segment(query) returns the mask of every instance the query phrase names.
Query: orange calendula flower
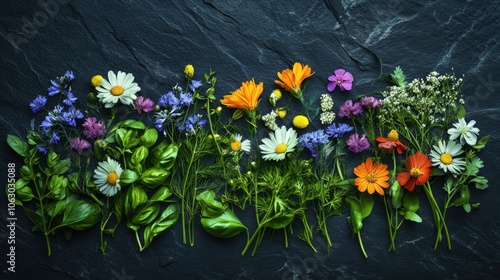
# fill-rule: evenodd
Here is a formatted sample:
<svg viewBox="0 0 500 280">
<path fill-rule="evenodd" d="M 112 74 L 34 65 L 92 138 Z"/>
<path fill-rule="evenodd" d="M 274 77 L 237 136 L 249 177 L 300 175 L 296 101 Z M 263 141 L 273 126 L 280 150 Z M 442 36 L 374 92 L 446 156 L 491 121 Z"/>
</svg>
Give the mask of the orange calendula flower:
<svg viewBox="0 0 500 280">
<path fill-rule="evenodd" d="M 357 177 L 354 183 L 358 188 L 359 191 L 362 192 L 368 191 L 369 194 L 372 194 L 376 191 L 379 195 L 384 195 L 384 188 L 388 188 L 389 186 L 388 180 L 390 179 L 386 164 L 381 163 L 377 162 L 372 162 L 371 158 L 368 158 L 365 163 L 362 163 L 354 169 L 354 172 Z"/>
<path fill-rule="evenodd" d="M 383 150 L 385 150 L 392 151 L 395 147 L 398 153 L 398 154 L 402 154 L 403 152 L 407 150 L 407 148 L 399 139 L 399 135 L 397 131 L 395 130 L 391 130 L 388 134 L 387 138 L 379 136 L 375 139 L 378 143 L 379 141 L 378 147 Z"/>
<path fill-rule="evenodd" d="M 406 171 L 402 172 L 397 175 L 397 179 L 400 185 L 407 189 L 409 191 L 413 193 L 415 186 L 422 186 L 429 178 L 431 174 L 431 167 L 432 163 L 428 156 L 419 151 L 416 154 L 408 157 L 406 163 Z"/>
<path fill-rule="evenodd" d="M 242 86 L 229 95 L 225 95 L 222 100 L 221 98 L 221 103 L 229 108 L 241 109 L 247 112 L 255 110 L 258 104 L 259 98 L 263 91 L 263 82 L 256 84 L 253 79 L 250 81 L 242 82 Z"/>
<path fill-rule="evenodd" d="M 298 62 L 296 62 L 293 67 L 293 69 L 286 69 L 281 72 L 276 73 L 279 79 L 274 82 L 286 90 L 290 92 L 296 97 L 302 100 L 302 96 L 301 87 L 303 81 L 314 74 L 314 72 L 311 73 L 311 69 L 308 65 L 304 65 Z"/>
</svg>

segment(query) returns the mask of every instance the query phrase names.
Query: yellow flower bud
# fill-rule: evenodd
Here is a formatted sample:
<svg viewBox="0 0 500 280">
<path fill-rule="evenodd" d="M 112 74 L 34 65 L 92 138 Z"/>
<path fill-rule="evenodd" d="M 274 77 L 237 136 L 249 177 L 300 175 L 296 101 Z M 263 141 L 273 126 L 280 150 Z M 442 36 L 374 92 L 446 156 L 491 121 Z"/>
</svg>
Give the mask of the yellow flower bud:
<svg viewBox="0 0 500 280">
<path fill-rule="evenodd" d="M 193 77 L 194 75 L 194 69 L 193 65 L 189 64 L 187 66 L 186 64 L 184 71 L 185 77 L 189 79 Z"/>
<path fill-rule="evenodd" d="M 286 116 L 288 109 L 284 107 L 280 107 L 280 108 L 275 109 L 275 113 L 282 119 Z"/>
<path fill-rule="evenodd" d="M 101 85 L 101 80 L 104 78 L 100 75 L 96 75 L 92 77 L 91 82 L 92 86 L 95 87 L 100 87 Z"/>
<path fill-rule="evenodd" d="M 293 120 L 293 125 L 297 128 L 302 129 L 307 127 L 309 123 L 309 122 L 308 118 L 302 115 L 297 115 Z"/>
</svg>

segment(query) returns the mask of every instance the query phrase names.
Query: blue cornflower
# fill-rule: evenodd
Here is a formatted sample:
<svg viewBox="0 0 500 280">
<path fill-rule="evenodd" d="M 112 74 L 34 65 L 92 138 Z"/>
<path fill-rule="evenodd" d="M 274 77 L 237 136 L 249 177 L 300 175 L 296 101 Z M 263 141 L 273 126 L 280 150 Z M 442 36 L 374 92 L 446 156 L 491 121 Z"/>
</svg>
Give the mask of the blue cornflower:
<svg viewBox="0 0 500 280">
<path fill-rule="evenodd" d="M 45 154 L 49 153 L 48 152 L 48 149 L 44 146 L 37 144 L 37 148 L 38 152 Z"/>
<path fill-rule="evenodd" d="M 57 95 L 57 94 L 71 91 L 71 86 L 70 88 L 69 84 L 74 78 L 72 71 L 67 70 L 64 76 L 58 77 L 54 80 L 50 80 L 52 85 L 48 88 L 48 95 L 51 96 Z"/>
<path fill-rule="evenodd" d="M 78 109 L 73 108 L 75 107 L 70 107 L 68 110 L 68 111 L 62 113 L 61 117 L 60 117 L 62 121 L 66 123 L 71 126 L 76 126 L 76 119 L 80 119 L 84 118 L 84 116 L 82 112 Z"/>
<path fill-rule="evenodd" d="M 60 138 L 56 132 L 52 132 L 52 134 L 51 138 L 49 142 L 52 144 L 57 144 L 60 139 Z"/>
<path fill-rule="evenodd" d="M 155 118 L 154 125 L 158 132 L 164 132 L 164 124 L 168 116 L 167 112 L 165 110 L 161 110 L 163 111 L 160 111 L 155 114 Z"/>
<path fill-rule="evenodd" d="M 55 123 L 58 119 L 58 117 L 54 117 L 51 112 L 45 118 L 45 119 L 40 125 L 40 129 L 41 127 L 42 132 L 45 132 L 51 128 Z"/>
<path fill-rule="evenodd" d="M 180 105 L 184 106 L 188 106 L 192 103 L 193 99 L 192 94 L 190 93 L 181 92 L 179 96 Z"/>
<path fill-rule="evenodd" d="M 193 92 L 197 90 L 198 88 L 202 86 L 202 82 L 198 80 L 192 80 L 190 85 L 189 86 L 190 90 Z"/>
<path fill-rule="evenodd" d="M 179 100 L 174 94 L 172 91 L 169 92 L 161 96 L 157 104 L 158 106 L 163 107 L 168 107 L 177 108 L 179 105 Z"/>
<path fill-rule="evenodd" d="M 202 119 L 202 115 L 198 114 L 197 115 L 193 115 L 187 118 L 184 124 L 178 124 L 177 126 L 178 130 L 185 132 L 187 134 L 195 134 L 196 130 L 197 129 L 202 128 L 205 124 L 206 126 L 207 121 L 206 119 Z"/>
<path fill-rule="evenodd" d="M 63 100 L 63 103 L 70 107 L 75 103 L 77 99 L 70 90 L 66 94 L 66 96 L 67 98 Z"/>
<path fill-rule="evenodd" d="M 298 142 L 303 147 L 308 149 L 313 157 L 317 157 L 317 152 L 320 145 L 325 144 L 329 142 L 329 140 L 328 136 L 323 129 L 321 129 L 316 131 L 307 133 L 299 137 Z"/>
<path fill-rule="evenodd" d="M 346 124 L 340 124 L 339 123 L 338 128 L 335 123 L 333 123 L 328 127 L 327 127 L 325 131 L 328 136 L 329 137 L 334 139 L 335 138 L 339 138 L 343 136 L 346 133 L 353 130 L 354 129 L 353 127 Z"/>
<path fill-rule="evenodd" d="M 47 99 L 45 96 L 39 95 L 30 103 L 30 107 L 34 114 L 35 113 L 36 113 L 42 109 L 45 105 L 47 101 Z"/>
</svg>

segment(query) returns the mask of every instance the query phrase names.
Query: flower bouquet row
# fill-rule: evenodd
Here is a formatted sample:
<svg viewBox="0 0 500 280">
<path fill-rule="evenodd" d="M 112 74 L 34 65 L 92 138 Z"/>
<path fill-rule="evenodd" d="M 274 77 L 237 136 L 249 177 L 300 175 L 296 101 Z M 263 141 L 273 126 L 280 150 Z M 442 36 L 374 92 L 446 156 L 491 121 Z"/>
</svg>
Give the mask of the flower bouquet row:
<svg viewBox="0 0 500 280">
<path fill-rule="evenodd" d="M 419 216 L 420 200 L 424 197 L 432 210 L 436 234 L 435 250 L 443 239 L 451 250 L 450 236 L 445 214 L 454 206 L 461 206 L 467 213 L 480 205 L 470 201 L 471 188 L 486 189 L 489 181 L 478 173 L 484 165 L 478 155 L 489 139 L 487 135 L 478 140 L 479 131 L 473 120 L 465 121 L 466 114 L 460 94 L 463 78 L 431 72 L 425 79 L 416 79 L 408 83 L 401 69 L 397 68 L 386 80 L 392 86 L 346 101 L 336 110 L 334 101 L 335 91 L 351 92 L 355 77 L 344 69 L 337 69 L 327 80 L 326 93 L 319 95 L 319 107 L 313 95 L 305 94 L 305 81 L 315 74 L 309 66 L 297 62 L 290 68 L 277 73 L 276 86 L 264 100 L 264 83 L 248 80 L 231 93 L 218 98 L 216 94 L 216 73 L 211 70 L 198 81 L 192 65 L 185 66 L 183 85 L 176 84 L 155 100 L 142 94 L 131 73 L 109 71 L 106 78 L 99 75 L 92 77 L 85 107 L 78 107 L 84 98 L 73 92 L 71 84 L 75 78 L 71 70 L 51 81 L 47 94 L 38 96 L 28 105 L 35 115 L 25 138 L 7 134 L 7 144 L 24 159 L 15 185 L 15 200 L 33 224 L 33 230 L 41 232 L 45 237 L 48 254 L 51 254 L 50 236 L 58 232 L 69 239 L 74 231 L 83 231 L 98 225 L 100 234 L 100 250 L 105 253 L 108 239 L 119 231 L 121 223 L 134 233 L 139 250 L 147 248 L 155 238 L 180 222 L 183 244 L 195 245 L 194 232 L 198 222 L 207 233 L 220 238 L 230 238 L 246 233 L 246 242 L 242 254 L 251 249 L 254 255 L 267 232 L 282 231 L 286 246 L 293 233 L 316 251 L 313 241 L 314 234 L 323 235 L 330 249 L 332 243 L 328 225 L 330 217 L 348 214 L 347 220 L 366 257 L 361 235 L 363 220 L 370 216 L 377 195 L 385 209 L 391 251 L 396 251 L 396 233 L 405 221 L 420 223 L 423 218 Z M 255 225 L 245 225 L 237 216 L 241 213 L 255 216 Z M 438 201 L 434 196 L 440 185 L 444 191 L 444 200 Z M 348 158 L 359 162 L 359 166 L 348 166 Z"/>
</svg>

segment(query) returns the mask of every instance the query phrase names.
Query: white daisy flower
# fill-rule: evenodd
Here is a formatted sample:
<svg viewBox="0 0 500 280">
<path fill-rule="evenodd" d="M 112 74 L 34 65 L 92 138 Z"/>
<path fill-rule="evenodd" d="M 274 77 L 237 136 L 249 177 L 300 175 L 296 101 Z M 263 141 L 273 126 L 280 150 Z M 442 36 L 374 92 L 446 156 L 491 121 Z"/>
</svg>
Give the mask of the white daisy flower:
<svg viewBox="0 0 500 280">
<path fill-rule="evenodd" d="M 466 143 L 471 146 L 475 145 L 477 141 L 477 136 L 479 132 L 479 129 L 474 127 L 476 121 L 472 120 L 467 124 L 464 118 L 460 118 L 457 123 L 453 124 L 454 128 L 451 128 L 447 131 L 450 136 L 450 139 L 453 140 L 460 138 L 460 142 L 463 146 Z"/>
<path fill-rule="evenodd" d="M 269 133 L 269 138 L 265 138 L 261 141 L 264 143 L 258 146 L 262 151 L 264 160 L 284 160 L 286 153 L 293 151 L 298 142 L 297 138 L 297 134 L 295 130 L 291 128 L 287 130 L 285 126 L 280 127 L 273 132 Z"/>
<path fill-rule="evenodd" d="M 107 161 L 99 162 L 97 167 L 94 172 L 94 182 L 99 188 L 102 193 L 107 196 L 114 196 L 117 192 L 121 190 L 120 181 L 120 177 L 123 171 L 123 170 L 118 162 L 108 157 Z"/>
<path fill-rule="evenodd" d="M 135 94 L 140 91 L 140 87 L 138 87 L 137 83 L 134 83 L 134 77 L 131 73 L 127 73 L 119 71 L 116 76 L 112 71 L 108 71 L 108 80 L 104 79 L 105 78 L 101 79 L 101 86 L 95 88 L 98 93 L 97 98 L 98 96 L 100 102 L 103 103 L 106 108 L 110 108 L 119 101 L 123 104 L 128 105 L 132 104 L 137 97 Z"/>
<path fill-rule="evenodd" d="M 247 140 L 242 141 L 242 135 L 238 134 L 234 134 L 233 137 L 234 140 L 230 143 L 230 147 L 232 151 L 232 154 L 235 154 L 239 152 L 239 151 L 243 151 L 247 153 L 249 153 L 251 148 L 251 144 L 250 140 L 246 139 Z"/>
<path fill-rule="evenodd" d="M 463 157 L 456 157 L 464 152 L 461 145 L 456 142 L 451 140 L 447 143 L 441 140 L 442 141 L 438 141 L 438 145 L 433 145 L 433 149 L 431 152 L 430 156 L 433 166 L 437 166 L 441 169 L 446 172 L 450 172 L 454 174 L 460 174 L 465 168 L 465 161 Z"/>
</svg>

